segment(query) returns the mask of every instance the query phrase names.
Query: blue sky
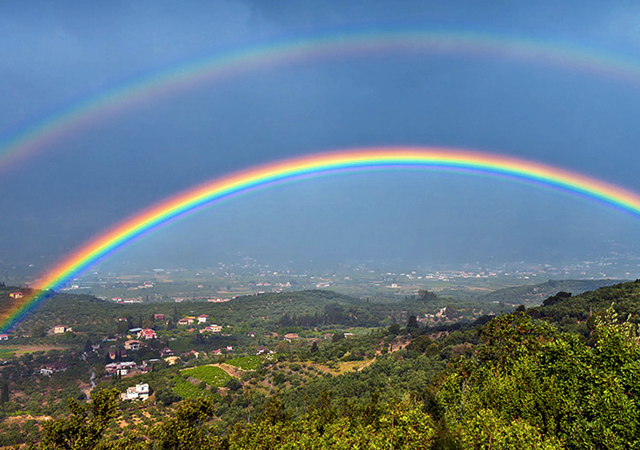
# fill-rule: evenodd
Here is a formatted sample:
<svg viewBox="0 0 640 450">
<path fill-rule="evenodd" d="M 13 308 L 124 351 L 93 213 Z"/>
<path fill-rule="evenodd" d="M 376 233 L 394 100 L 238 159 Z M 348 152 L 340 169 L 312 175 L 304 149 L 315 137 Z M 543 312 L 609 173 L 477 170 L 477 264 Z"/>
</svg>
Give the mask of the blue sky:
<svg viewBox="0 0 640 450">
<path fill-rule="evenodd" d="M 230 171 L 286 157 L 334 149 L 380 145 L 434 145 L 476 149 L 527 158 L 577 171 L 639 191 L 640 84 L 559 65 L 478 55 L 372 54 L 252 70 L 217 83 L 209 83 L 120 113 L 58 141 L 0 178 L 4 214 L 0 220 L 0 259 L 5 265 L 34 264 L 34 270 L 44 267 L 114 223 L 167 196 Z M 148 1 L 78 2 L 64 1 L 0 2 L 0 138 L 6 138 L 57 111 L 130 80 L 213 55 L 248 47 L 330 33 L 337 36 L 358 30 L 415 29 L 493 33 L 582 47 L 640 62 L 640 7 L 631 2 L 543 2 L 327 1 L 299 2 L 269 1 Z M 392 173 L 332 177 L 276 188 L 214 207 L 156 232 L 112 259 L 128 259 L 151 265 L 212 264 L 238 252 L 267 261 L 397 259 L 418 263 L 525 260 L 539 262 L 557 262 L 606 255 L 613 250 L 638 254 L 639 220 L 594 203 L 539 189 L 475 176 Z"/>
</svg>

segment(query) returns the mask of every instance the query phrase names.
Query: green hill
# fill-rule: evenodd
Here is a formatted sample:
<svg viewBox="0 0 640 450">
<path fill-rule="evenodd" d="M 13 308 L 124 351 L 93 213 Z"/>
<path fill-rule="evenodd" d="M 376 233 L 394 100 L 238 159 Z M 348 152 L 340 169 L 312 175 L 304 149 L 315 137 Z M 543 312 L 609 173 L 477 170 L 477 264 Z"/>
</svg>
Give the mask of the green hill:
<svg viewBox="0 0 640 450">
<path fill-rule="evenodd" d="M 585 292 L 595 290 L 599 288 L 616 284 L 621 282 L 621 280 L 613 280 L 604 279 L 600 280 L 551 280 L 541 284 L 505 288 L 480 296 L 479 301 L 494 301 L 513 304 L 522 304 L 526 306 L 537 306 L 541 304 L 543 300 L 560 292 L 569 292 L 575 295 Z"/>
<path fill-rule="evenodd" d="M 613 304 L 616 311 L 620 316 L 626 318 L 630 316 L 629 321 L 635 323 L 640 322 L 640 279 L 633 282 L 621 283 L 577 295 L 561 292 L 546 299 L 540 307 L 529 309 L 529 313 L 532 317 L 543 319 L 561 324 L 565 327 L 574 325 L 569 330 L 586 334 L 591 326 L 594 313 L 605 310 Z"/>
</svg>

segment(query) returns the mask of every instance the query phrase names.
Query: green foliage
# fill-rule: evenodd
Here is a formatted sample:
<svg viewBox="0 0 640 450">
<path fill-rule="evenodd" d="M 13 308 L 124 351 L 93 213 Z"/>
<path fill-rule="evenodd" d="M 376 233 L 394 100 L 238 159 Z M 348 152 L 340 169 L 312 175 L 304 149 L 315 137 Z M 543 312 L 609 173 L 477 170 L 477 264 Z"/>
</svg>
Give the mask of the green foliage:
<svg viewBox="0 0 640 450">
<path fill-rule="evenodd" d="M 615 303 L 617 312 L 626 316 L 630 314 L 630 323 L 640 323 L 640 279 L 634 282 L 622 283 L 573 296 L 561 295 L 556 295 L 544 301 L 547 305 L 527 310 L 527 314 L 533 317 L 542 319 L 557 323 L 563 331 L 568 331 L 581 334 L 588 338 L 594 328 L 594 321 L 598 311 L 604 311 L 613 303 Z M 582 325 L 577 324 L 582 321 Z"/>
<path fill-rule="evenodd" d="M 482 409 L 465 418 L 464 426 L 460 427 L 458 438 L 461 445 L 465 448 L 489 448 L 497 450 L 510 450 L 515 448 L 525 450 L 552 450 L 564 448 L 559 440 L 555 438 L 545 438 L 538 429 L 521 419 L 512 420 L 499 418 L 493 410 Z"/>
<path fill-rule="evenodd" d="M 242 383 L 236 378 L 230 378 L 224 383 L 224 387 L 231 390 L 232 391 L 236 391 L 242 388 Z"/>
<path fill-rule="evenodd" d="M 297 420 L 292 420 L 282 411 L 283 406 L 277 397 L 270 400 L 260 421 L 255 425 L 245 428 L 235 427 L 228 438 L 229 448 L 234 450 L 255 449 L 311 449 L 333 449 L 342 450 L 358 448 L 377 449 L 431 449 L 435 434 L 434 421 L 422 411 L 420 405 L 409 397 L 405 397 L 402 401 L 394 401 L 388 404 L 374 405 L 362 409 L 346 408 L 339 415 L 325 398 L 321 397 L 308 413 Z"/>
<path fill-rule="evenodd" d="M 181 398 L 186 399 L 193 399 L 205 396 L 207 392 L 200 389 L 193 384 L 179 376 L 176 376 L 173 380 L 174 385 L 172 388 L 173 392 Z"/>
<path fill-rule="evenodd" d="M 154 441 L 152 448 L 166 450 L 174 449 L 199 450 L 218 448 L 219 439 L 214 434 L 215 428 L 206 424 L 213 415 L 214 405 L 210 399 L 198 398 L 183 402 L 176 411 L 175 418 L 168 419 L 152 428 L 149 435 Z"/>
<path fill-rule="evenodd" d="M 9 385 L 6 381 L 2 383 L 2 387 L 0 389 L 0 403 L 3 407 L 4 410 L 4 405 L 10 401 Z"/>
<path fill-rule="evenodd" d="M 483 341 L 476 358 L 460 360 L 440 382 L 436 391 L 436 401 L 431 410 L 443 413 L 443 419 L 466 446 L 483 446 L 490 442 L 495 446 L 507 448 L 519 439 L 531 448 L 558 448 L 561 442 L 565 448 L 637 448 L 640 444 L 640 396 L 640 378 L 637 374 L 640 347 L 635 339 L 637 327 L 628 323 L 617 323 L 615 315 L 611 309 L 596 325 L 598 339 L 595 347 L 589 347 L 574 335 L 556 333 L 547 324 L 534 322 L 524 314 L 518 313 L 497 318 L 480 331 Z"/>
<path fill-rule="evenodd" d="M 44 422 L 42 443 L 40 449 L 45 450 L 61 449 L 86 450 L 109 448 L 109 443 L 104 440 L 104 433 L 110 421 L 116 418 L 119 413 L 118 406 L 119 392 L 115 390 L 104 390 L 94 393 L 91 405 L 83 406 L 73 399 L 69 399 L 68 406 L 71 414 L 68 419 L 59 419 Z"/>
<path fill-rule="evenodd" d="M 406 348 L 411 351 L 415 351 L 419 353 L 423 353 L 434 343 L 427 335 L 422 335 L 412 340 Z"/>
<path fill-rule="evenodd" d="M 154 394 L 156 401 L 160 403 L 164 406 L 168 406 L 176 402 L 181 400 L 180 396 L 171 391 L 167 390 L 166 391 L 161 389 L 162 390 L 156 390 Z"/>
</svg>

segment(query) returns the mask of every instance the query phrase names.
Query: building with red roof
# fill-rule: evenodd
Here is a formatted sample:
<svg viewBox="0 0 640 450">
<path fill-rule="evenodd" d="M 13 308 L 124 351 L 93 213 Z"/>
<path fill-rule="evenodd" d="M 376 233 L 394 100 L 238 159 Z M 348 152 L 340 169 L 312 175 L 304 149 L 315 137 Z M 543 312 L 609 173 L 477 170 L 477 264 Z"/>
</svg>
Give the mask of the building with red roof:
<svg viewBox="0 0 640 450">
<path fill-rule="evenodd" d="M 139 332 L 138 337 L 140 339 L 156 339 L 157 337 L 156 332 L 152 329 L 143 329 L 143 330 Z"/>
</svg>

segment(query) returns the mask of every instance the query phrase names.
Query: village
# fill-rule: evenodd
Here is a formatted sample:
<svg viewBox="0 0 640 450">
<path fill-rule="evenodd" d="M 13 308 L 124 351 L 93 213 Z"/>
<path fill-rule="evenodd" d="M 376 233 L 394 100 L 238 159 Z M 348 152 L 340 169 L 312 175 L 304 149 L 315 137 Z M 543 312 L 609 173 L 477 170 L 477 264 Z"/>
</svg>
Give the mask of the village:
<svg viewBox="0 0 640 450">
<path fill-rule="evenodd" d="M 188 367 L 199 366 L 195 360 L 204 359 L 209 362 L 217 360 L 224 361 L 232 357 L 235 353 L 234 345 L 226 344 L 216 347 L 210 346 L 208 350 L 192 349 L 179 352 L 168 346 L 179 341 L 176 337 L 176 332 L 194 336 L 199 340 L 205 337 L 219 337 L 221 342 L 238 339 L 231 334 L 232 327 L 210 323 L 210 316 L 206 314 L 195 316 L 184 316 L 176 322 L 177 329 L 157 331 L 152 328 L 132 327 L 123 332 L 106 336 L 99 342 L 93 343 L 80 354 L 82 360 L 103 360 L 101 375 L 97 377 L 95 368 L 91 375 L 91 384 L 94 388 L 99 378 L 111 378 L 115 380 L 135 380 L 137 376 L 151 373 L 155 366 L 167 367 L 171 366 Z M 285 345 L 297 342 L 306 346 L 316 343 L 321 340 L 330 341 L 335 338 L 335 333 L 325 333 L 313 338 L 303 338 L 297 333 L 290 332 L 280 335 L 274 332 L 266 332 L 260 340 L 272 343 L 270 347 L 263 345 L 248 345 L 244 343 L 241 355 L 251 355 L 262 357 L 273 355 Z M 122 401 L 147 400 L 152 392 L 148 383 L 141 382 L 128 386 L 121 394 Z M 37 371 L 37 375 L 50 377 L 67 371 L 71 364 L 70 360 L 47 361 Z M 59 324 L 48 330 L 50 336 L 76 335 L 73 327 Z M 163 313 L 155 313 L 152 319 L 158 323 L 167 326 L 168 322 Z M 249 341 L 256 340 L 256 332 L 247 332 L 244 337 Z M 341 332 L 340 337 L 349 337 L 355 334 L 348 332 Z M 119 317 L 117 323 L 126 323 L 131 319 Z M 89 399 L 91 390 L 85 391 Z"/>
</svg>

